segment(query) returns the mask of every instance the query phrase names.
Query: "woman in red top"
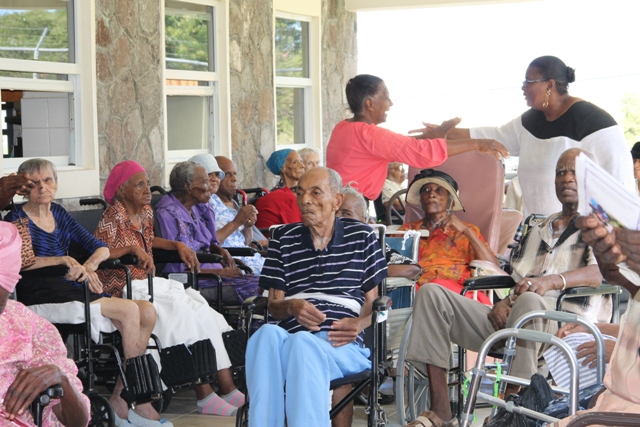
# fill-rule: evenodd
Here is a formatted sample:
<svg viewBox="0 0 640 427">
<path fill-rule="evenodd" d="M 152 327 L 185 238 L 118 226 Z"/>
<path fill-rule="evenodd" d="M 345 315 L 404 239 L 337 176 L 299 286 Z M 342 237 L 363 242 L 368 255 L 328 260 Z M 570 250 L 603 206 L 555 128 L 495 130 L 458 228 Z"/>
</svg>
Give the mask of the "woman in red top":
<svg viewBox="0 0 640 427">
<path fill-rule="evenodd" d="M 461 291 L 465 280 L 471 276 L 470 262 L 477 259 L 487 261 L 499 266 L 499 262 L 485 241 L 477 226 L 462 221 L 451 212 L 464 209 L 458 195 L 458 187 L 456 181 L 446 173 L 428 168 L 416 176 L 410 186 L 407 195 L 407 202 L 421 206 L 425 214 L 424 218 L 416 222 L 403 225 L 399 230 L 429 230 L 429 235 L 420 239 L 418 264 L 422 267 L 422 274 L 418 280 L 417 285 L 435 284 L 443 286 L 457 293 Z M 478 301 L 487 304 L 491 303 L 485 294 L 478 292 Z M 467 297 L 473 297 L 472 293 L 468 293 Z"/>
<path fill-rule="evenodd" d="M 444 139 L 449 130 L 459 123 L 459 119 L 453 119 L 443 123 L 440 127 L 416 137 L 401 135 L 377 126 L 386 121 L 386 113 L 393 104 L 389 97 L 389 93 L 383 80 L 375 76 L 362 74 L 352 78 L 348 83 L 346 89 L 347 100 L 354 117 L 338 123 L 334 129 L 327 147 L 326 166 L 337 171 L 345 183 L 353 182 L 355 187 L 369 200 L 375 200 L 380 194 L 386 177 L 388 162 L 401 162 L 417 168 L 428 168 L 440 165 L 450 156 L 473 150 L 491 154 L 497 158 L 508 157 L 508 150 L 498 141 L 483 139 L 472 139 L 449 141 Z"/>
</svg>

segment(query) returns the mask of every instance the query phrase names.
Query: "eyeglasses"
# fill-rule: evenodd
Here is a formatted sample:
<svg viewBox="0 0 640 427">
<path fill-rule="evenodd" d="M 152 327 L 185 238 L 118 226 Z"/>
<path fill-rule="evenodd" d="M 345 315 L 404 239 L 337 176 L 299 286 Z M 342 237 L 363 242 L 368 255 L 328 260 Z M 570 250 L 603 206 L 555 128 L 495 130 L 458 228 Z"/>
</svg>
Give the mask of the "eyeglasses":
<svg viewBox="0 0 640 427">
<path fill-rule="evenodd" d="M 522 86 L 526 88 L 527 87 L 531 84 L 537 82 L 541 82 L 549 80 L 550 79 L 546 79 L 543 78 L 541 79 L 530 80 L 526 79 L 522 82 Z"/>
<path fill-rule="evenodd" d="M 221 171 L 216 171 L 218 172 L 212 172 L 208 175 L 212 175 L 216 177 L 221 180 L 225 177 L 225 173 Z"/>
</svg>

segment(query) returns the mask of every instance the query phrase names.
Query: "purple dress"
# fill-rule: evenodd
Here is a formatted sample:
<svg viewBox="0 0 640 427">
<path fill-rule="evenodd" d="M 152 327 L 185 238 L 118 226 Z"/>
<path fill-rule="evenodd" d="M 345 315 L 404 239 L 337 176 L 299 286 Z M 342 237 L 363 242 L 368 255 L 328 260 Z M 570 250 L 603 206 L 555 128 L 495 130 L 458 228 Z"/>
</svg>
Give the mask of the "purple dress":
<svg viewBox="0 0 640 427">
<path fill-rule="evenodd" d="M 195 251 L 208 250 L 212 244 L 219 244 L 216 234 L 215 221 L 215 213 L 213 209 L 208 203 L 198 204 L 192 207 L 190 213 L 174 195 L 170 193 L 164 196 L 157 205 L 155 209 L 161 232 L 163 238 L 182 242 Z M 247 275 L 231 278 L 223 278 L 223 287 L 230 286 L 235 292 L 223 291 L 223 302 L 233 304 L 240 302 L 249 297 L 258 295 L 258 276 Z M 217 294 L 215 290 L 216 282 L 210 279 L 203 279 L 198 281 L 202 295 L 211 303 L 217 302 Z M 173 263 L 165 266 L 162 273 L 185 272 L 184 264 Z M 200 269 L 222 269 L 223 265 L 216 263 L 202 263 Z"/>
</svg>

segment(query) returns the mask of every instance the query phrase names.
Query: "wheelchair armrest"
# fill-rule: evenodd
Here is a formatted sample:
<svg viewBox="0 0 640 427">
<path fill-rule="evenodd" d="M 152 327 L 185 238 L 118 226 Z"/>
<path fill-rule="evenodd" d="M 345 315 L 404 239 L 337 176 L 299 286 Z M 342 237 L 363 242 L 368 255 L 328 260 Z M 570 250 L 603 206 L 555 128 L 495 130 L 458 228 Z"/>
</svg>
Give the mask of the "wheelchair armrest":
<svg viewBox="0 0 640 427">
<path fill-rule="evenodd" d="M 119 258 L 119 260 L 122 264 L 129 265 L 134 265 L 138 264 L 138 258 L 134 255 L 129 254 L 123 256 Z"/>
<path fill-rule="evenodd" d="M 58 398 L 63 396 L 64 394 L 63 390 L 61 385 L 54 385 L 44 390 L 40 395 L 41 400 L 43 396 L 46 396 L 50 398 Z"/>
<path fill-rule="evenodd" d="M 254 248 L 246 247 L 223 247 L 223 249 L 227 250 L 233 258 L 234 257 L 239 257 L 244 256 L 251 257 L 255 255 L 258 251 Z"/>
<path fill-rule="evenodd" d="M 268 302 L 268 298 L 263 296 L 253 296 L 244 300 L 242 307 L 242 311 L 251 311 L 256 312 L 266 310 Z"/>
<path fill-rule="evenodd" d="M 622 292 L 619 286 L 604 283 L 599 286 L 595 288 L 586 286 L 582 286 L 567 288 L 559 294 L 562 297 L 566 297 L 568 298 L 580 296 L 602 295 L 611 294 L 618 294 Z"/>
<path fill-rule="evenodd" d="M 467 291 L 483 290 L 488 290 L 509 288 L 513 288 L 515 285 L 515 281 L 511 276 L 505 275 L 496 275 L 492 276 L 484 276 L 472 277 L 464 281 L 463 296 Z"/>
<path fill-rule="evenodd" d="M 260 252 L 260 251 L 264 251 L 266 250 L 262 244 L 258 241 L 256 240 L 254 240 L 250 243 L 255 246 L 257 251 Z"/>
<path fill-rule="evenodd" d="M 68 267 L 65 265 L 58 265 L 54 266 L 50 266 L 29 270 L 25 270 L 20 272 L 21 278 L 37 278 L 54 276 L 58 276 L 58 277 L 66 275 L 68 272 Z"/>
<path fill-rule="evenodd" d="M 55 385 L 50 387 L 45 390 L 31 403 L 30 408 L 34 421 L 38 426 L 42 425 L 43 409 L 45 406 L 49 405 L 52 398 L 59 398 L 64 395 L 62 387 L 59 385 Z"/>
<path fill-rule="evenodd" d="M 372 305 L 372 310 L 375 312 L 380 312 L 385 311 L 390 309 L 392 305 L 392 300 L 390 297 L 386 296 L 382 296 L 375 299 Z"/>
</svg>

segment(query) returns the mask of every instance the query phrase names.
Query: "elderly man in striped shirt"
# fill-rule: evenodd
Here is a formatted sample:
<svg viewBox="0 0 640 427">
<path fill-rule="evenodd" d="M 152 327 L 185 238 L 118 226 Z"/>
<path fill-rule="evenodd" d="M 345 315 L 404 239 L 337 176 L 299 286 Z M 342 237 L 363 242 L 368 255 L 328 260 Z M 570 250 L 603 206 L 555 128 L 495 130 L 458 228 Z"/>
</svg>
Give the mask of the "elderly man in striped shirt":
<svg viewBox="0 0 640 427">
<path fill-rule="evenodd" d="M 387 264 L 371 227 L 354 220 L 335 217 L 343 200 L 340 176 L 333 170 L 321 167 L 306 172 L 299 180 L 296 194 L 303 221 L 279 227 L 269 245 L 269 252 L 261 275 L 260 286 L 269 290 L 269 312 L 275 323 L 262 326 L 249 340 L 246 357 L 248 390 L 250 398 L 249 421 L 251 427 L 263 426 L 278 427 L 285 425 L 285 413 L 288 427 L 330 427 L 329 410 L 329 381 L 370 368 L 369 350 L 363 347 L 362 332 L 370 324 L 372 303 L 378 295 L 377 286 L 387 275 Z"/>
</svg>

